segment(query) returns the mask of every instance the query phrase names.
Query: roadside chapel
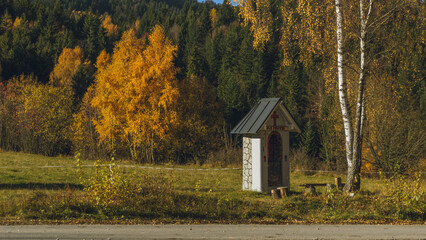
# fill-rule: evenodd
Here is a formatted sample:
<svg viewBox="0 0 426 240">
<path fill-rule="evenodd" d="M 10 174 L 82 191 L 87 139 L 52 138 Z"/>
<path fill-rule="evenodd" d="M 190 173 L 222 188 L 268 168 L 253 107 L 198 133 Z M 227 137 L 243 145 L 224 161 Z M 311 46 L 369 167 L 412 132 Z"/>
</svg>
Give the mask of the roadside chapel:
<svg viewBox="0 0 426 240">
<path fill-rule="evenodd" d="M 243 135 L 243 180 L 242 189 L 245 190 L 261 192 L 268 192 L 279 187 L 286 187 L 289 191 L 290 185 L 289 146 L 289 132 L 302 132 L 287 109 L 282 103 L 281 98 L 264 98 L 259 101 L 241 121 L 232 129 L 231 134 L 239 134 Z"/>
</svg>

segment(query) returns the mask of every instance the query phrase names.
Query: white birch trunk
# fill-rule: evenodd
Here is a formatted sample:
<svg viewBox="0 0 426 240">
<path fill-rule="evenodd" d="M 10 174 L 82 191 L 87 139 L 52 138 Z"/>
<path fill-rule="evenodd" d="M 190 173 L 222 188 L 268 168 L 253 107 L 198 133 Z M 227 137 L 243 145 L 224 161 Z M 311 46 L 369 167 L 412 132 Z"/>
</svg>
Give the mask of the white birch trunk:
<svg viewBox="0 0 426 240">
<path fill-rule="evenodd" d="M 351 115 L 348 102 L 347 85 L 345 76 L 344 71 L 344 60 L 343 47 L 344 35 L 343 31 L 344 29 L 342 8 L 340 0 L 335 0 L 336 10 L 336 22 L 337 54 L 338 85 L 339 93 L 339 98 L 342 114 L 344 126 L 345 134 L 346 149 L 346 153 L 348 168 L 348 172 L 354 167 L 352 159 L 353 155 L 353 145 L 352 147 L 353 139 L 353 135 L 352 122 Z"/>
<path fill-rule="evenodd" d="M 360 175 L 362 160 L 362 152 L 363 130 L 365 119 L 365 99 L 364 95 L 366 76 L 365 51 L 365 45 L 366 29 L 368 21 L 371 11 L 373 0 L 369 0 L 369 4 L 367 13 L 368 14 L 364 15 L 364 6 L 363 1 L 365 0 L 360 0 L 360 66 L 358 88 L 358 92 L 356 109 L 355 124 L 353 144 L 353 154 L 352 158 L 353 164 L 352 168 L 348 168 L 348 175 L 344 191 L 348 192 L 352 190 L 359 190 L 360 186 Z"/>
</svg>

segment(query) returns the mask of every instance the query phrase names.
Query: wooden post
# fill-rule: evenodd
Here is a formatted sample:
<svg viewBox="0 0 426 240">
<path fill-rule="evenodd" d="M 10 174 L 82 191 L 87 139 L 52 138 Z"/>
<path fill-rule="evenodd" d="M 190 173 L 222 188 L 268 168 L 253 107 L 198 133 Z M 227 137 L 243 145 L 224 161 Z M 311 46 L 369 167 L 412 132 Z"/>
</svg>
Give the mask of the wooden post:
<svg viewBox="0 0 426 240">
<path fill-rule="evenodd" d="M 272 197 L 275 199 L 279 199 L 279 197 L 278 193 L 276 189 L 272 189 L 271 192 Z"/>
<path fill-rule="evenodd" d="M 336 177 L 338 178 L 335 178 L 335 185 L 337 186 L 338 190 L 342 190 L 343 188 L 342 182 L 340 177 Z"/>
<path fill-rule="evenodd" d="M 279 187 L 278 190 L 279 192 L 280 190 L 280 194 L 282 198 L 287 197 L 288 195 L 288 187 Z"/>
</svg>

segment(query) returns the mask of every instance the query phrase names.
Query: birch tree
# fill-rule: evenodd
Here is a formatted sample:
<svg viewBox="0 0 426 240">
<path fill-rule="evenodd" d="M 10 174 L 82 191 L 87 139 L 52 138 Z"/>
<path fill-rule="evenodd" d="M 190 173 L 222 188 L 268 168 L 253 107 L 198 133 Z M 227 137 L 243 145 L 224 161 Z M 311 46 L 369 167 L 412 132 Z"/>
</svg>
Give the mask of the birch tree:
<svg viewBox="0 0 426 240">
<path fill-rule="evenodd" d="M 341 0 L 335 0 L 336 14 L 336 29 L 337 51 L 337 74 L 338 82 L 339 98 L 343 121 L 344 125 L 345 137 L 346 155 L 348 167 L 348 176 L 354 173 L 353 150 L 352 148 L 353 146 L 354 133 L 352 127 L 352 120 L 351 113 L 349 107 L 347 85 L 345 74 L 344 61 L 344 51 L 343 47 L 344 43 L 344 22 L 342 8 L 342 4 Z M 345 188 L 352 183 L 346 182 Z"/>
<path fill-rule="evenodd" d="M 347 26 L 344 17 L 344 8 L 343 3 L 351 4 L 351 2 L 340 0 L 335 0 L 336 30 L 336 49 L 337 77 L 340 107 L 344 127 L 345 137 L 346 158 L 348 167 L 347 180 L 344 191 L 347 192 L 360 189 L 360 175 L 362 159 L 362 150 L 363 134 L 366 116 L 365 111 L 366 107 L 365 90 L 365 84 L 367 77 L 366 44 L 367 46 L 366 38 L 369 31 L 373 32 L 392 15 L 392 10 L 385 13 L 370 24 L 374 0 L 359 0 L 359 30 L 356 31 L 359 39 L 359 64 L 357 68 L 358 75 L 358 79 L 355 109 L 355 118 L 353 120 L 348 93 L 348 86 L 345 73 L 347 63 L 345 59 L 346 53 L 344 49 L 345 39 L 345 30 L 350 26 Z M 264 44 L 269 38 L 270 34 L 268 24 L 270 24 L 270 16 L 264 12 L 270 8 L 268 1 L 262 0 L 236 0 L 242 10 L 240 14 L 244 19 L 244 23 L 252 24 L 251 29 L 255 38 L 255 47 Z M 310 5 L 308 0 L 299 0 L 298 4 L 306 5 Z M 298 29 L 301 31 L 310 31 L 313 29 Z M 283 16 L 284 20 L 289 17 Z M 308 21 L 315 21 L 315 19 L 311 19 Z"/>
<path fill-rule="evenodd" d="M 98 70 L 95 81 L 95 95 L 90 103 L 98 110 L 102 118 L 94 123 L 101 141 L 117 139 L 122 142 L 126 142 L 129 147 L 132 158 L 154 162 L 154 151 L 157 143 L 167 136 L 169 129 L 177 123 L 176 101 L 179 97 L 176 76 L 178 69 L 174 66 L 173 62 L 177 48 L 166 36 L 162 27 L 156 26 L 145 42 L 141 39 L 137 38 L 133 30 L 125 32 L 121 40 L 117 44 L 111 57 L 104 53 L 99 56 L 97 62 Z"/>
<path fill-rule="evenodd" d="M 366 49 L 365 43 L 367 30 L 367 26 L 371 13 L 373 2 L 373 0 L 369 0 L 367 10 L 364 9 L 364 0 L 359 0 L 360 22 L 360 33 L 359 37 L 360 45 L 360 58 L 358 88 L 358 92 L 356 106 L 355 126 L 353 134 L 352 146 L 349 146 L 348 142 L 350 139 L 346 127 L 346 121 L 345 124 L 345 129 L 347 154 L 352 154 L 352 158 L 347 155 L 348 167 L 348 173 L 344 191 L 348 192 L 353 189 L 358 190 L 360 187 L 360 177 L 362 158 L 361 154 L 362 152 L 362 146 L 365 117 L 365 107 L 366 101 L 364 97 L 364 93 L 366 77 L 366 63 L 365 59 Z M 347 98 L 340 97 L 342 109 L 342 115 L 345 122 L 345 113 L 348 109 L 344 109 L 343 105 L 349 106 Z M 336 16 L 337 14 L 338 2 L 341 0 L 336 0 Z M 339 94 L 343 94 L 342 93 L 339 88 Z M 339 51 L 339 42 L 338 44 L 338 53 Z M 349 125 L 350 129 L 353 125 Z M 340 82 L 340 75 L 339 77 L 339 84 Z"/>
</svg>

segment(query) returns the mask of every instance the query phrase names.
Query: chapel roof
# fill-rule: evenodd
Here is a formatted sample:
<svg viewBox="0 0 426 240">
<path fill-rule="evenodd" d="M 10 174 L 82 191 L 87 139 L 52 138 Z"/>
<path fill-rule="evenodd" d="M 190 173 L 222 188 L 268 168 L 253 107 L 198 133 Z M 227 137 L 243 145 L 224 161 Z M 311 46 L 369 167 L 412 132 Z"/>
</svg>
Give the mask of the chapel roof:
<svg viewBox="0 0 426 240">
<path fill-rule="evenodd" d="M 290 122 L 294 124 L 296 132 L 300 132 L 300 130 L 293 118 L 286 108 L 281 102 L 281 98 L 262 98 L 258 102 L 240 122 L 231 130 L 231 134 L 256 134 L 277 106 L 279 104 L 282 106 L 288 117 Z"/>
</svg>

